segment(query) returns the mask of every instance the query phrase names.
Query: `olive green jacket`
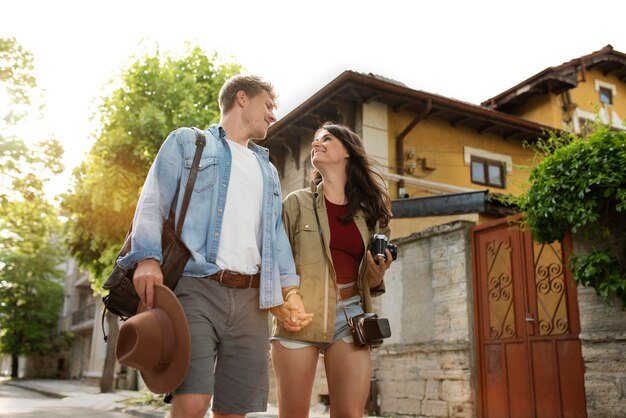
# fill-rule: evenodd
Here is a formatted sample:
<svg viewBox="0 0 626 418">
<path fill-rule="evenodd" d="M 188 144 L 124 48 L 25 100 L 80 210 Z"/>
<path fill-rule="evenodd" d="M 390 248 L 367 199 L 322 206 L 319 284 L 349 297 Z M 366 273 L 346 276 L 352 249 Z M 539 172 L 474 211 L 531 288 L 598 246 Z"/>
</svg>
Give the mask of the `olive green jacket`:
<svg viewBox="0 0 626 418">
<path fill-rule="evenodd" d="M 333 337 L 336 302 L 335 271 L 329 246 L 330 240 L 330 232 L 327 212 L 323 197 L 323 183 L 310 189 L 302 189 L 291 193 L 283 200 L 283 221 L 291 246 L 296 266 L 296 271 L 301 277 L 300 291 L 306 311 L 314 314 L 313 321 L 299 332 L 286 331 L 282 322 L 274 318 L 273 335 L 290 339 L 315 342 L 332 342 Z M 373 234 L 377 232 L 384 233 L 389 237 L 389 228 L 379 231 L 368 229 L 364 215 L 360 210 L 353 219 L 361 235 L 365 248 L 358 275 L 358 285 L 366 313 L 372 311 L 372 297 L 385 293 L 384 281 L 374 289 L 370 289 L 366 278 L 367 268 L 366 254 Z M 313 208 L 313 193 L 317 193 L 316 205 L 324 239 L 324 247 L 323 251 L 319 232 Z"/>
</svg>

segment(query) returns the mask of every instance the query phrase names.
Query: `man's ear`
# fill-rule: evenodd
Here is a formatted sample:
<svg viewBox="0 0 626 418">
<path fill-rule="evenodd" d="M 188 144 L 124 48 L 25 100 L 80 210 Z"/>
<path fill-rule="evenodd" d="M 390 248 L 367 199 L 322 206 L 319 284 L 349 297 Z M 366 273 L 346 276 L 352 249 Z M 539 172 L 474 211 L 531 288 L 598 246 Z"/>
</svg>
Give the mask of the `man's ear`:
<svg viewBox="0 0 626 418">
<path fill-rule="evenodd" d="M 242 90 L 241 90 L 237 92 L 236 97 L 237 101 L 236 99 L 237 104 L 241 107 L 244 107 L 247 101 L 247 97 L 246 93 Z"/>
</svg>

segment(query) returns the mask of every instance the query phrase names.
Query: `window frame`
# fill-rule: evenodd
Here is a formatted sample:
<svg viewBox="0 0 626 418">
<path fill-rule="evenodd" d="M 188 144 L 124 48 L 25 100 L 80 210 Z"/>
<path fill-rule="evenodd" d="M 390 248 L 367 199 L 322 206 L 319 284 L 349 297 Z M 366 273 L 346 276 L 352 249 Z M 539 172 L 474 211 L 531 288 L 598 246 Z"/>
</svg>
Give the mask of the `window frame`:
<svg viewBox="0 0 626 418">
<path fill-rule="evenodd" d="M 613 90 L 607 87 L 603 86 L 599 86 L 598 91 L 599 96 L 599 100 L 602 105 L 613 105 Z M 608 97 L 608 102 L 604 101 L 602 97 Z"/>
<path fill-rule="evenodd" d="M 471 155 L 470 158 L 470 179 L 472 183 L 477 184 L 503 189 L 506 189 L 506 163 L 502 161 L 495 160 L 482 157 L 481 156 Z M 474 178 L 473 166 L 475 162 L 483 165 L 483 172 L 485 180 L 484 182 L 479 181 Z M 501 184 L 495 184 L 490 181 L 489 172 L 489 166 L 498 168 Z"/>
</svg>

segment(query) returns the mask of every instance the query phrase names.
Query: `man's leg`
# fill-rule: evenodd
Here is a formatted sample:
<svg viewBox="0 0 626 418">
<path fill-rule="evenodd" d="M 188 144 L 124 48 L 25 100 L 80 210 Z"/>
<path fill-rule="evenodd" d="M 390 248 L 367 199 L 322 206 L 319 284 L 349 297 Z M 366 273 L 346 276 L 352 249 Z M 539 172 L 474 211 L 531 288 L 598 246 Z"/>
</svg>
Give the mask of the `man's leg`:
<svg viewBox="0 0 626 418">
<path fill-rule="evenodd" d="M 207 411 L 211 401 L 211 395 L 191 394 L 178 394 L 173 398 L 169 418 L 203 418 Z"/>
<path fill-rule="evenodd" d="M 218 412 L 212 412 L 212 417 L 215 418 L 245 418 L 245 415 L 226 414 L 216 413 Z"/>
<path fill-rule="evenodd" d="M 219 331 L 214 325 L 224 321 L 225 312 L 215 308 L 211 299 L 210 291 L 206 288 L 207 279 L 201 279 L 182 276 L 175 290 L 187 317 L 191 341 L 191 349 L 190 364 L 185 381 L 173 394 L 169 418 L 203 418 L 211 404 L 214 381 L 214 366 L 219 338 Z"/>
<path fill-rule="evenodd" d="M 220 335 L 220 342 L 217 348 L 217 357 L 215 367 L 215 382 L 211 409 L 215 417 L 242 416 L 249 412 L 266 411 L 269 388 L 269 343 L 268 310 L 259 310 L 259 289 L 237 289 L 224 287 L 211 280 L 213 286 L 221 287 L 222 293 L 215 289 L 215 294 L 220 293 L 219 304 L 228 311 L 227 319 L 223 322 L 224 328 Z"/>
</svg>

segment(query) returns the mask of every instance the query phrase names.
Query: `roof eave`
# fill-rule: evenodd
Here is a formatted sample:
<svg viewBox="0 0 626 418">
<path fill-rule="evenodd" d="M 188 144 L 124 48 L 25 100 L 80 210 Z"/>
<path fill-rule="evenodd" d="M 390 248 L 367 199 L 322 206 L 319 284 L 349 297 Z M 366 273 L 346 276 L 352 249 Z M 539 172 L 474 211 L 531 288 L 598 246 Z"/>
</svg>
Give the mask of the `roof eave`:
<svg viewBox="0 0 626 418">
<path fill-rule="evenodd" d="M 495 124 L 501 126 L 509 127 L 513 130 L 532 136 L 544 136 L 546 131 L 555 129 L 551 127 L 477 105 L 414 89 L 367 75 L 347 70 L 342 73 L 274 124 L 268 132 L 268 139 L 276 138 L 287 128 L 295 123 L 314 109 L 340 93 L 346 88 L 359 87 L 377 91 L 383 94 L 406 98 L 408 102 L 413 101 L 430 102 L 433 111 L 442 110 L 451 111 L 462 114 L 474 120 L 481 120 L 488 124 Z"/>
</svg>

